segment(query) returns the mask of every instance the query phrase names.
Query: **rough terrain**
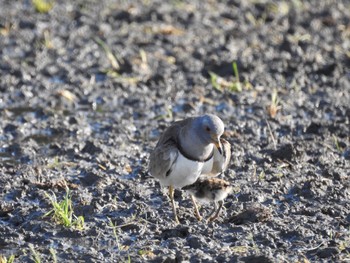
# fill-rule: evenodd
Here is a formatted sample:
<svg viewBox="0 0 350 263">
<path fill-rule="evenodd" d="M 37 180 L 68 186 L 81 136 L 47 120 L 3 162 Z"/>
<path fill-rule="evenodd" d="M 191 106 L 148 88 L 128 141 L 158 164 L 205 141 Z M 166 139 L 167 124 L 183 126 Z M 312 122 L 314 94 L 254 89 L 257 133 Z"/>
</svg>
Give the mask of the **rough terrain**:
<svg viewBox="0 0 350 263">
<path fill-rule="evenodd" d="M 1 1 L 0 23 L 0 255 L 8 259 L 13 254 L 16 262 L 34 262 L 34 253 L 44 262 L 64 262 L 257 262 L 350 262 L 350 4 L 350 1 L 263 1 L 112 1 L 58 0 L 46 11 L 38 12 L 31 1 Z M 184 192 L 176 191 L 181 224 L 176 226 L 172 220 L 171 208 L 166 195 L 147 171 L 148 156 L 164 128 L 175 120 L 205 113 L 218 114 L 226 124 L 226 138 L 233 146 L 231 166 L 222 177 L 234 184 L 234 192 L 225 201 L 225 210 L 217 221 L 209 224 L 196 221 L 190 200 Z M 64 198 L 66 185 L 70 190 L 75 215 L 85 217 L 84 229 L 67 228 L 45 214 L 52 209 L 49 198 L 54 192 L 59 202 Z M 202 204 L 202 213 L 207 214 L 211 208 L 209 204 Z M 233 63 L 239 72 L 234 73 Z"/>
</svg>

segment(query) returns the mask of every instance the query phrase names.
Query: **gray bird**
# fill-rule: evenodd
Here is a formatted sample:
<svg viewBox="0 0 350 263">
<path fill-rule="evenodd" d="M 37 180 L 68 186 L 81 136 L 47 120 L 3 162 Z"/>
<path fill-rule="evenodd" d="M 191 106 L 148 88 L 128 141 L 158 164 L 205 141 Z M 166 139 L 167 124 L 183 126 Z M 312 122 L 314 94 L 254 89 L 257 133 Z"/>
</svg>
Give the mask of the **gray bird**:
<svg viewBox="0 0 350 263">
<path fill-rule="evenodd" d="M 176 223 L 179 223 L 174 198 L 174 189 L 180 189 L 185 186 L 194 184 L 200 176 L 216 176 L 226 170 L 231 156 L 230 144 L 226 141 L 220 138 L 224 131 L 224 124 L 220 118 L 211 114 L 201 116 L 187 119 L 173 123 L 161 136 L 155 148 L 150 156 L 149 171 L 151 175 L 159 180 L 161 185 L 165 187 L 169 187 L 169 195 Z M 200 221 L 201 219 L 195 199 L 193 195 L 190 196 L 194 204 L 196 216 Z"/>
</svg>

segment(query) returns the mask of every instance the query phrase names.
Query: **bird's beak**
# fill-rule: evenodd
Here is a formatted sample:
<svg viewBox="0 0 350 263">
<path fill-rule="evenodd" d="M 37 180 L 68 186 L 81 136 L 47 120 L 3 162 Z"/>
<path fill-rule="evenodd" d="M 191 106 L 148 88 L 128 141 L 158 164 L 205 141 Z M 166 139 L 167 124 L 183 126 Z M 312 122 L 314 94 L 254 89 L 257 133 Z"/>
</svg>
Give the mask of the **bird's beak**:
<svg viewBox="0 0 350 263">
<path fill-rule="evenodd" d="M 214 144 L 218 150 L 221 155 L 223 151 L 222 150 L 222 145 L 219 138 L 215 138 L 214 143 Z"/>
</svg>

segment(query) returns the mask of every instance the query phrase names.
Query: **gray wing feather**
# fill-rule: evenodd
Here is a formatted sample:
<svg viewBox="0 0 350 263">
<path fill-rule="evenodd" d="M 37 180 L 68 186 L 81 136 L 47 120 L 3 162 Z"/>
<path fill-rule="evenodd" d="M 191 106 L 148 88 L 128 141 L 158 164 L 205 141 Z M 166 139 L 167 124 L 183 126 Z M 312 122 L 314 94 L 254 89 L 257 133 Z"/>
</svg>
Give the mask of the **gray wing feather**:
<svg viewBox="0 0 350 263">
<path fill-rule="evenodd" d="M 181 129 L 193 120 L 191 118 L 184 120 L 175 122 L 169 127 L 165 131 L 161 136 L 155 148 L 150 156 L 149 171 L 152 176 L 159 179 L 165 178 L 170 172 L 172 167 L 176 160 L 179 154 L 178 147 L 177 148 L 178 140 L 178 135 Z"/>
<path fill-rule="evenodd" d="M 169 142 L 171 143 L 165 144 L 161 147 L 156 147 L 150 156 L 149 171 L 152 176 L 161 180 L 161 179 L 166 177 L 171 171 L 171 169 L 176 160 L 178 156 L 178 151 L 174 143 Z"/>
</svg>

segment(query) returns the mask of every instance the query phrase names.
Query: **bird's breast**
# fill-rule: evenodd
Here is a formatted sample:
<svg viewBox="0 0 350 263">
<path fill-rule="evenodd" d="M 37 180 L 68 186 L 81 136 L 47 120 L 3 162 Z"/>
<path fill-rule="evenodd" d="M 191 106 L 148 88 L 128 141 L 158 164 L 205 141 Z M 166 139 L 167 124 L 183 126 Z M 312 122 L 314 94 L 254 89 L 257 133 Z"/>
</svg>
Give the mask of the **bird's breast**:
<svg viewBox="0 0 350 263">
<path fill-rule="evenodd" d="M 163 186 L 167 186 L 172 185 L 176 188 L 181 188 L 187 185 L 190 185 L 194 183 L 202 173 L 206 172 L 211 170 L 213 163 L 212 159 L 206 162 L 201 162 L 189 160 L 180 153 L 179 153 L 178 157 L 175 163 L 172 168 L 171 172 L 161 182 Z"/>
</svg>

